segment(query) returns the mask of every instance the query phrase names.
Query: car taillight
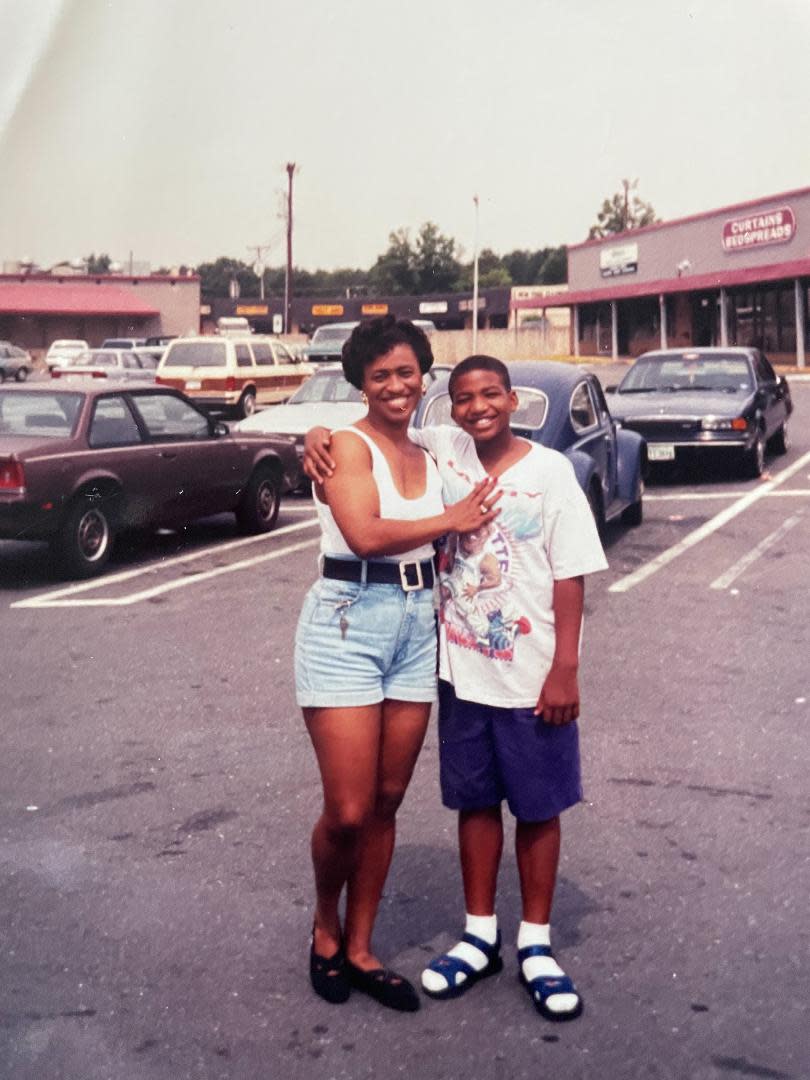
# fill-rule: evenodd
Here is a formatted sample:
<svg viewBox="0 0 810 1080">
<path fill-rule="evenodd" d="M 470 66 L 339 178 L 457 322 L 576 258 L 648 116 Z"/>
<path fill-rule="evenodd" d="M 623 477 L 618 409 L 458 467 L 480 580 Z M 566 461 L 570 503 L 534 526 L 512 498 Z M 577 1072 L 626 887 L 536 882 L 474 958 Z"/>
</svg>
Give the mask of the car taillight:
<svg viewBox="0 0 810 1080">
<path fill-rule="evenodd" d="M 106 371 L 92 371 L 92 378 L 107 378 L 107 374 Z"/>
<path fill-rule="evenodd" d="M 10 460 L 0 461 L 0 491 L 23 491 L 25 487 L 25 479 L 23 467 L 21 463 Z"/>
<path fill-rule="evenodd" d="M 55 367 L 52 368 L 50 373 L 52 378 L 60 378 L 62 373 L 61 369 Z"/>
<path fill-rule="evenodd" d="M 231 375 L 226 377 L 226 384 L 225 388 L 227 392 L 232 392 L 236 390 L 236 381 L 235 377 Z"/>
<path fill-rule="evenodd" d="M 164 383 L 163 379 L 158 375 L 156 375 L 155 379 L 155 383 L 159 385 L 163 385 Z"/>
<path fill-rule="evenodd" d="M 739 430 L 743 431 L 747 429 L 748 425 L 746 419 L 742 417 L 739 417 L 732 420 L 731 425 L 731 430 Z"/>
</svg>

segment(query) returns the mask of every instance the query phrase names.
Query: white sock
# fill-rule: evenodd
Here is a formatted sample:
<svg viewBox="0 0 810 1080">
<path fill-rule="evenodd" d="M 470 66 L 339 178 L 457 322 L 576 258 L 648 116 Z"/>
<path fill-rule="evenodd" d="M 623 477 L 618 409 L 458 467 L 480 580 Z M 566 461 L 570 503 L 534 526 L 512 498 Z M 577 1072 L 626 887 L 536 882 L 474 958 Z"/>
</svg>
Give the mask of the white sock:
<svg viewBox="0 0 810 1080">
<path fill-rule="evenodd" d="M 562 977 L 565 973 L 552 957 L 532 956 L 523 961 L 521 967 L 524 978 L 529 982 L 538 977 Z M 518 950 L 533 945 L 550 946 L 550 926 L 546 924 L 537 924 L 521 921 L 517 943 Z M 578 995 L 569 993 L 551 994 L 546 1001 L 547 1008 L 552 1012 L 561 1013 L 573 1011 L 578 1003 Z"/>
<path fill-rule="evenodd" d="M 465 925 L 465 932 L 476 936 L 490 944 L 494 945 L 497 939 L 497 915 L 477 916 L 466 914 Z M 476 971 L 481 971 L 487 966 L 488 958 L 476 947 L 466 942 L 460 942 L 448 951 L 447 955 L 458 958 L 466 962 Z M 421 979 L 424 989 L 435 993 L 444 991 L 450 985 L 443 975 L 426 968 L 422 973 Z M 455 976 L 453 985 L 459 985 L 468 979 L 464 972 L 458 972 Z"/>
</svg>

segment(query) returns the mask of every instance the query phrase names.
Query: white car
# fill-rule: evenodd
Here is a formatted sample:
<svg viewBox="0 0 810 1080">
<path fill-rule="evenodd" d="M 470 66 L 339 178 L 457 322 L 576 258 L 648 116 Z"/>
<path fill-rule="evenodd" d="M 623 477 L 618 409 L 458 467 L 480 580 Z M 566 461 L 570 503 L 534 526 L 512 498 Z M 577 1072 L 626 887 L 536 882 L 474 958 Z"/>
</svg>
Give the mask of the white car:
<svg viewBox="0 0 810 1080">
<path fill-rule="evenodd" d="M 87 341 L 75 339 L 60 339 L 53 342 L 48 349 L 45 359 L 46 364 L 49 370 L 65 366 L 78 354 L 88 350 L 89 346 Z"/>
<path fill-rule="evenodd" d="M 154 382 L 156 375 L 155 367 L 149 367 L 131 350 L 100 348 L 78 353 L 67 364 L 51 369 L 51 378 L 65 380 L 78 377 L 85 378 L 103 378 Z"/>
<path fill-rule="evenodd" d="M 367 408 L 362 402 L 360 392 L 346 380 L 341 366 L 333 365 L 317 369 L 306 382 L 299 387 L 286 403 L 275 405 L 257 412 L 235 425 L 238 432 L 255 432 L 285 435 L 293 438 L 298 459 L 302 461 L 305 435 L 313 426 L 322 426 L 333 430 L 351 425 L 367 413 Z M 423 380 L 426 387 L 451 368 L 444 365 L 434 365 Z M 309 482 L 302 478 L 301 487 L 306 487 Z"/>
</svg>

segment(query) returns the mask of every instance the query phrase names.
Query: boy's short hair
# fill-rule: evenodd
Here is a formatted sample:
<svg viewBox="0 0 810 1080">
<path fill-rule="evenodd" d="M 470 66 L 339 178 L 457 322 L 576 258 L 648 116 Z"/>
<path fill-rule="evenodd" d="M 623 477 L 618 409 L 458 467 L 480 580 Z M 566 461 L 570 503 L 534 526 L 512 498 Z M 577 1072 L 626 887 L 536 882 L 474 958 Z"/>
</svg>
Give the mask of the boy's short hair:
<svg viewBox="0 0 810 1080">
<path fill-rule="evenodd" d="M 452 402 L 455 383 L 460 377 L 472 371 L 481 370 L 493 372 L 499 377 L 507 391 L 511 391 L 511 380 L 507 366 L 500 360 L 494 357 L 482 354 L 475 354 L 467 357 L 458 363 L 451 372 L 448 382 L 448 392 Z"/>
<path fill-rule="evenodd" d="M 342 366 L 345 377 L 356 389 L 361 389 L 365 368 L 376 359 L 385 355 L 398 345 L 407 345 L 413 350 L 423 376 L 430 369 L 434 361 L 431 345 L 426 334 L 408 319 L 396 319 L 392 314 L 362 321 L 354 329 L 342 348 Z"/>
</svg>

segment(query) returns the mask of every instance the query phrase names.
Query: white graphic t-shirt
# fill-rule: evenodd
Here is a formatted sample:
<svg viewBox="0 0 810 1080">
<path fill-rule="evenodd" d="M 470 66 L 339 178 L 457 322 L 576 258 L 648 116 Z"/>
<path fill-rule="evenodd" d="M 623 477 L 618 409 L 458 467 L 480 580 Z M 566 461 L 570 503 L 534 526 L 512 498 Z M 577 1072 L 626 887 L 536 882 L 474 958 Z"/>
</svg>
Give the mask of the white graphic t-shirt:
<svg viewBox="0 0 810 1080">
<path fill-rule="evenodd" d="M 475 532 L 449 536 L 440 557 L 440 677 L 452 683 L 459 698 L 505 708 L 534 708 L 553 659 L 555 644 L 553 582 L 608 568 L 593 516 L 569 461 L 561 453 L 533 443 L 529 452 L 499 477 L 501 515 Z M 411 431 L 412 439 L 429 450 L 438 463 L 446 506 L 461 500 L 485 474 L 471 437 L 456 427 L 442 426 Z"/>
</svg>

